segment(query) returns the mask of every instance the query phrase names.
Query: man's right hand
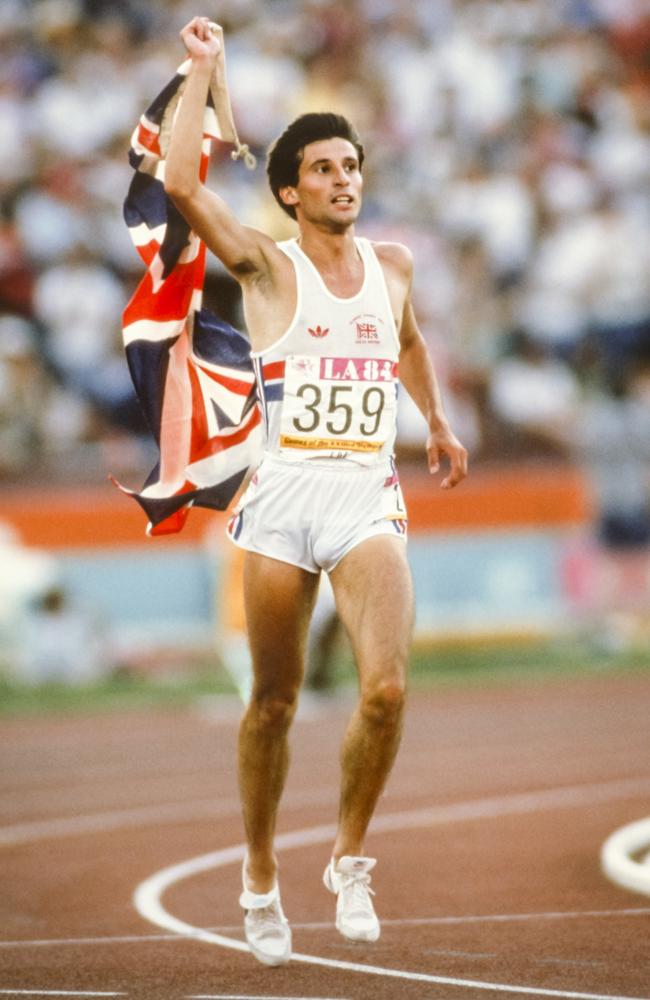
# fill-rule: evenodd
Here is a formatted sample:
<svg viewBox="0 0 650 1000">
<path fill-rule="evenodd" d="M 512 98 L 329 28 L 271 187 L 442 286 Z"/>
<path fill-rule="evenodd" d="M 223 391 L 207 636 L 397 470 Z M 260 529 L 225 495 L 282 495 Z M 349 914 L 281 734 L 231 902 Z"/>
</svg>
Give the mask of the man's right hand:
<svg viewBox="0 0 650 1000">
<path fill-rule="evenodd" d="M 223 29 L 208 18 L 196 16 L 180 32 L 181 38 L 190 56 L 197 61 L 203 60 L 216 63 L 224 48 L 223 41 Z"/>
</svg>

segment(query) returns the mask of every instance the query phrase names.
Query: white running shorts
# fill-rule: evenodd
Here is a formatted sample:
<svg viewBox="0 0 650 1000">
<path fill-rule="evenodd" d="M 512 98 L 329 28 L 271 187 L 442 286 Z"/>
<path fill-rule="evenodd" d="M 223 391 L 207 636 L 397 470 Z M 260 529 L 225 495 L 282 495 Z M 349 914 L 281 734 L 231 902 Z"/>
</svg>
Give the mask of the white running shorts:
<svg viewBox="0 0 650 1000">
<path fill-rule="evenodd" d="M 393 461 L 380 467 L 337 468 L 334 464 L 320 465 L 315 462 L 291 464 L 266 455 L 228 523 L 227 534 L 233 542 L 245 549 L 318 573 L 321 569 L 330 573 L 347 552 L 366 539 L 382 533 L 407 538 L 407 513 Z"/>
</svg>

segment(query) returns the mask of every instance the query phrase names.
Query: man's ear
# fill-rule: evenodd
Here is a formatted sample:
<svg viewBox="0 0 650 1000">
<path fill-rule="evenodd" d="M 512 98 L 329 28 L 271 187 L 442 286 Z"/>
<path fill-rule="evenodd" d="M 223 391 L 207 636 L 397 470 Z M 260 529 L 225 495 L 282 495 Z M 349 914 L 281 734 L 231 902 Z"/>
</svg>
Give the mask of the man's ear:
<svg viewBox="0 0 650 1000">
<path fill-rule="evenodd" d="M 287 205 L 296 205 L 298 202 L 298 193 L 295 187 L 291 186 L 287 186 L 279 189 L 279 195 L 282 202 Z"/>
</svg>

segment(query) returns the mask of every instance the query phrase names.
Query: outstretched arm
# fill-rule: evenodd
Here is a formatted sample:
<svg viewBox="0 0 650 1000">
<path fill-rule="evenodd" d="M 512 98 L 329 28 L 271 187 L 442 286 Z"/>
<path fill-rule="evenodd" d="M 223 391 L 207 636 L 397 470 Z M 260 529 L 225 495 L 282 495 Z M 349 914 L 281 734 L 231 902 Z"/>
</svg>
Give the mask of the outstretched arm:
<svg viewBox="0 0 650 1000">
<path fill-rule="evenodd" d="M 186 82 L 182 101 L 174 123 L 165 165 L 165 190 L 192 228 L 235 277 L 241 280 L 268 270 L 270 256 L 277 252 L 274 242 L 263 234 L 241 224 L 224 201 L 200 182 L 199 174 L 202 140 L 203 115 L 212 77 L 216 78 L 215 100 L 223 106 L 216 108 L 218 118 L 225 117 L 229 106 L 225 67 L 225 52 L 222 28 L 212 25 L 206 17 L 195 17 L 181 30 L 181 37 L 191 58 L 191 65 Z"/>
<path fill-rule="evenodd" d="M 429 470 L 433 475 L 438 471 L 442 455 L 450 461 L 450 470 L 440 485 L 446 489 L 456 486 L 467 475 L 467 451 L 452 432 L 445 413 L 440 390 L 425 340 L 417 325 L 409 295 L 406 301 L 400 333 L 400 380 L 426 419 L 429 430 L 426 445 Z"/>
</svg>

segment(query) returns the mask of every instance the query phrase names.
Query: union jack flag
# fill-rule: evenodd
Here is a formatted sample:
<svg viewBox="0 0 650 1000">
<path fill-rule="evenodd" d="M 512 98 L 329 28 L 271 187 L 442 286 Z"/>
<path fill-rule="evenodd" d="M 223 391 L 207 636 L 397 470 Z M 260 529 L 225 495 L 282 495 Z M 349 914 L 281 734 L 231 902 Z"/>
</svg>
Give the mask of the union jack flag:
<svg viewBox="0 0 650 1000">
<path fill-rule="evenodd" d="M 187 60 L 142 116 L 132 136 L 129 160 L 135 172 L 124 205 L 124 217 L 135 246 L 148 269 L 123 313 L 123 337 L 128 365 L 137 395 L 160 451 L 159 460 L 139 493 L 116 484 L 141 505 L 149 519 L 147 534 L 158 535 L 180 531 L 192 506 L 225 510 L 248 472 L 258 462 L 262 438 L 261 411 L 257 397 L 249 344 L 245 337 L 227 323 L 201 307 L 206 250 L 164 191 L 165 156 L 173 119 L 191 61 Z M 200 180 L 206 179 L 212 139 L 236 142 L 240 152 L 247 153 L 246 147 L 240 147 L 231 117 L 217 114 L 211 90 L 204 114 Z"/>
</svg>

